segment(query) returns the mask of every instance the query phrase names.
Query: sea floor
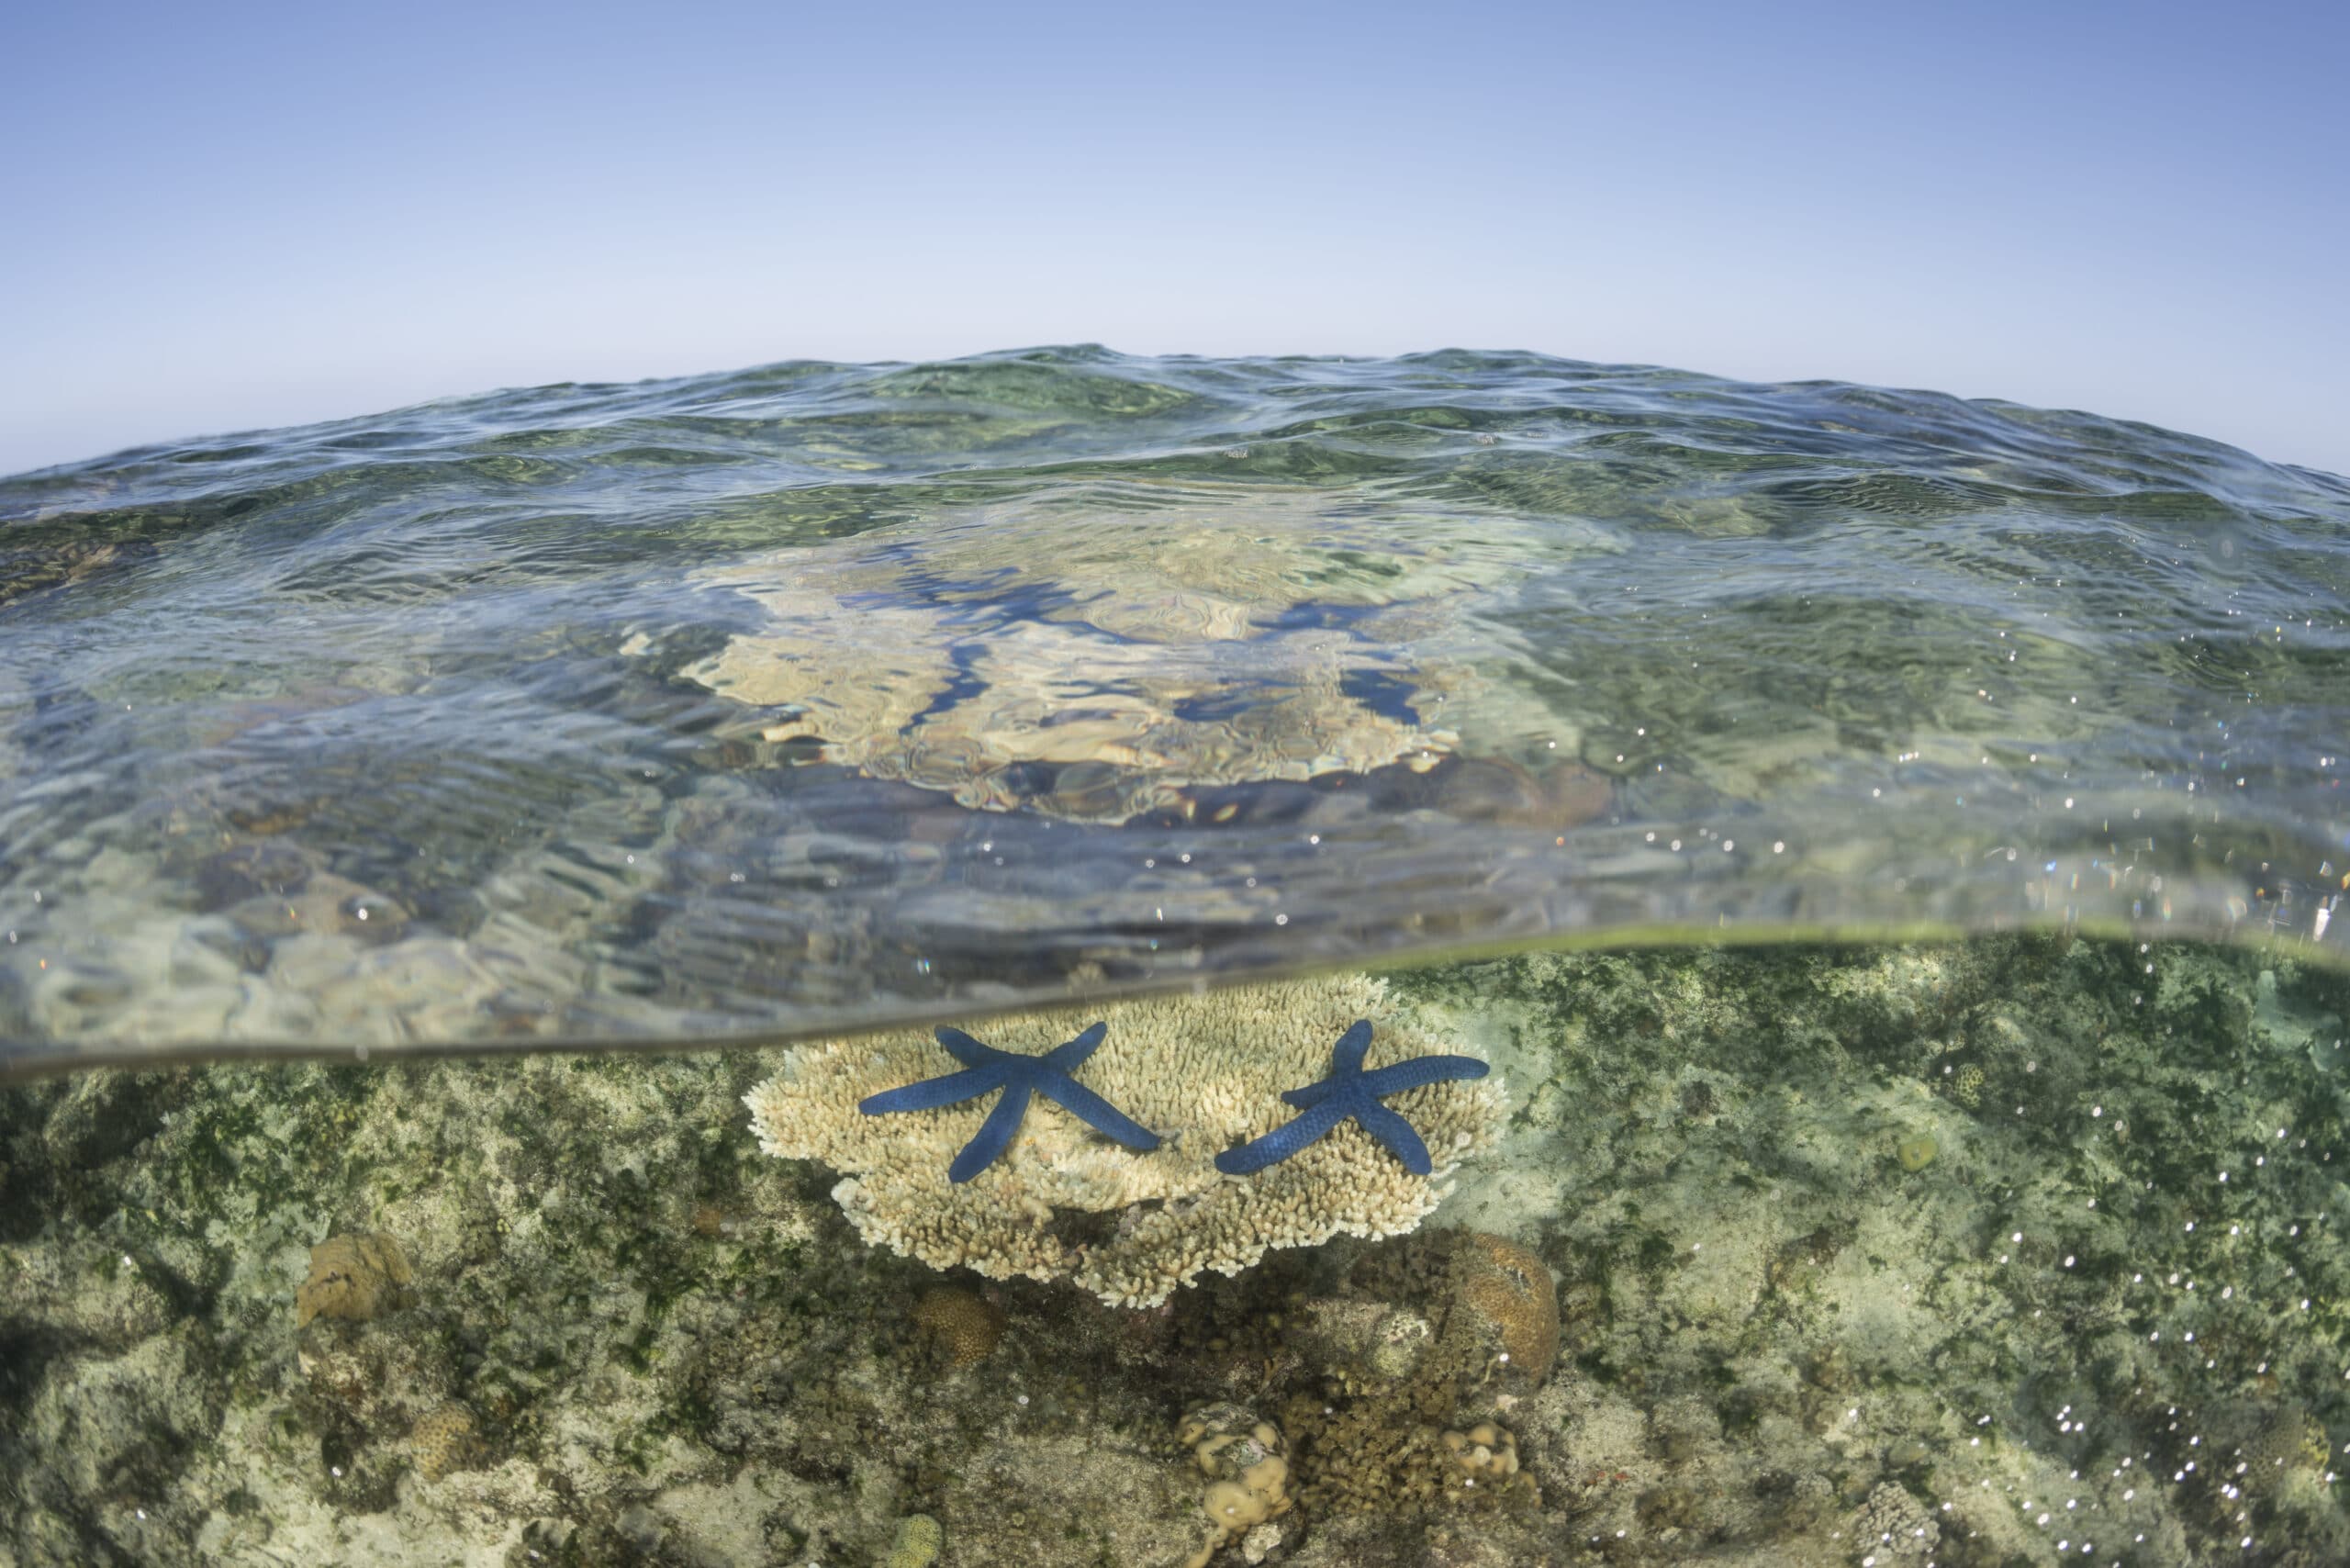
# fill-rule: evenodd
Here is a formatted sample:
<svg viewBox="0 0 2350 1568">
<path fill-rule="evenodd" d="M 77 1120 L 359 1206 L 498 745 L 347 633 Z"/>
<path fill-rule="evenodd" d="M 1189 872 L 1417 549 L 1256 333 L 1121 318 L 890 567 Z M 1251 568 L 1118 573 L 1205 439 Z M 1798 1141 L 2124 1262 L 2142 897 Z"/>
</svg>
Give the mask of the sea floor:
<svg viewBox="0 0 2350 1568">
<path fill-rule="evenodd" d="M 865 1246 L 832 1198 L 834 1172 L 761 1154 L 741 1097 L 778 1068 L 780 1051 L 553 1056 L 91 1073 L 0 1092 L 0 1564 L 644 1563 L 713 1568 L 1293 1564 L 1304 1568 L 1689 1562 L 1771 1564 L 2333 1563 L 2350 1559 L 2340 1472 L 2350 1458 L 2350 1247 L 2344 1244 L 2350 980 L 2256 952 L 2028 936 L 1941 946 L 1535 955 L 1390 975 L 1392 994 L 1449 1047 L 1492 1059 L 1508 1093 L 1506 1131 L 1412 1235 L 1286 1250 L 1136 1311 L 1058 1285 L 947 1271 Z"/>
</svg>

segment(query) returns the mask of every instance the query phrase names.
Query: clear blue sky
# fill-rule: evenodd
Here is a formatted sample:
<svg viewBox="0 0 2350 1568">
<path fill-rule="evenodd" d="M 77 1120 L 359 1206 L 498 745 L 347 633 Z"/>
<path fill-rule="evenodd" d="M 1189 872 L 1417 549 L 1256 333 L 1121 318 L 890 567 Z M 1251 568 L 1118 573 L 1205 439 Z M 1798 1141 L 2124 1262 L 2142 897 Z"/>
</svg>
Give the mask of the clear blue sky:
<svg viewBox="0 0 2350 1568">
<path fill-rule="evenodd" d="M 142 441 L 345 415 L 496 386 L 669 375 L 794 358 L 906 359 L 1080 340 L 1135 352 L 1384 353 L 1458 344 L 1670 364 L 1751 379 L 1833 377 L 2088 409 L 2229 440 L 2271 458 L 2349 472 L 2350 7 L 2343 5 L 1874 4 L 456 6 L 401 5 L 14 5 L 0 19 L 0 473 L 82 457 Z"/>
</svg>

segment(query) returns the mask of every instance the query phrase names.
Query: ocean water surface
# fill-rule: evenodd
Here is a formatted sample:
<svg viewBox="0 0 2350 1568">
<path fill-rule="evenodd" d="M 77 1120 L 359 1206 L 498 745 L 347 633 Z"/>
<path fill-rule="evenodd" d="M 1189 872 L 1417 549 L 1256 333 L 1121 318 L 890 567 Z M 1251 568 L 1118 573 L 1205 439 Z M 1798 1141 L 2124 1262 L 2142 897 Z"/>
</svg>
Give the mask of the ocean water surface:
<svg viewBox="0 0 2350 1568">
<path fill-rule="evenodd" d="M 0 483 L 0 1067 L 236 1047 L 742 1039 L 1472 946 L 2070 928 L 2111 935 L 2277 938 L 2342 953 L 2328 918 L 2350 872 L 2340 752 L 2350 744 L 2350 484 L 2187 436 L 2088 416 L 1826 383 L 1756 386 L 1656 369 L 1453 352 L 1390 361 L 1139 359 L 1077 347 L 912 367 L 798 364 L 667 382 L 494 393 L 339 423 L 149 449 Z"/>
<path fill-rule="evenodd" d="M 1071 347 L 917 366 L 795 364 L 667 382 L 500 392 L 344 422 L 153 448 L 0 481 L 0 1563 L 811 1568 L 2160 1567 L 2350 1562 L 2350 966 L 2335 913 L 2350 879 L 2350 483 L 2152 427 L 1939 395 L 1451 352 L 1389 361 L 1142 359 Z M 998 1103 L 865 1108 L 961 1063 L 939 1024 L 1033 1055 L 1102 1026 L 1074 1080 L 1135 1122 L 1040 1096 L 976 1175 L 951 1166 Z M 1373 1070 L 1429 1054 L 1473 1058 L 1383 1100 L 1429 1162 L 1372 1111 L 1253 1170 L 1215 1160 L 1303 1114 L 1365 1024 Z"/>
</svg>

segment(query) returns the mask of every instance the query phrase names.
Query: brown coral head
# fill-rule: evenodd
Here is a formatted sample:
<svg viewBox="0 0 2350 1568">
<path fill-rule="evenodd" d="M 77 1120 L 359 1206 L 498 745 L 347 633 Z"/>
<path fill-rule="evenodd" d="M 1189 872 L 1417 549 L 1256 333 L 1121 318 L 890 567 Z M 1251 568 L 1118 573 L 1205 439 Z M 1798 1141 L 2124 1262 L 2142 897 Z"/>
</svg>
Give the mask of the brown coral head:
<svg viewBox="0 0 2350 1568">
<path fill-rule="evenodd" d="M 297 1294 L 297 1327 L 319 1317 L 356 1322 L 369 1320 L 401 1305 L 413 1273 L 398 1244 L 389 1235 L 367 1234 L 332 1236 L 310 1249 L 308 1276 Z"/>
<path fill-rule="evenodd" d="M 938 1286 L 924 1292 L 912 1309 L 911 1319 L 931 1343 L 943 1353 L 953 1369 L 960 1369 L 982 1360 L 995 1349 L 1006 1324 L 1002 1311 L 978 1293 L 961 1286 Z"/>
<path fill-rule="evenodd" d="M 480 1448 L 476 1424 L 471 1410 L 462 1403 L 444 1404 L 419 1417 L 411 1430 L 408 1445 L 417 1471 L 426 1481 L 436 1481 L 455 1471 L 472 1467 L 478 1457 Z"/>
<path fill-rule="evenodd" d="M 1532 1250 L 1501 1237 L 1479 1232 L 1463 1232 L 1455 1250 L 1453 1293 L 1457 1309 L 1466 1310 L 1481 1324 L 1497 1348 L 1495 1359 L 1505 1377 L 1538 1386 L 1546 1381 L 1556 1364 L 1560 1338 L 1560 1318 L 1555 1283 L 1548 1268 Z"/>
</svg>

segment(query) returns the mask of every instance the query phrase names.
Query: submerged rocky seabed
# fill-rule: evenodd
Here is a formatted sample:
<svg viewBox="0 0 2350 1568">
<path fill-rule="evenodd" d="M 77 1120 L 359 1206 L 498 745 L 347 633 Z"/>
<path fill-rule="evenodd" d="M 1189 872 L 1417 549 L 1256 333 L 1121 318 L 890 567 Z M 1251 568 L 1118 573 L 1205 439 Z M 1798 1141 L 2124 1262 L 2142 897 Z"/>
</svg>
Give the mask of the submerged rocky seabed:
<svg viewBox="0 0 2350 1568">
<path fill-rule="evenodd" d="M 2350 1464 L 2350 1247 L 2344 1247 L 2347 980 L 2260 952 L 2018 937 L 1950 946 L 1537 955 L 1389 976 L 1389 991 L 1438 1045 L 1490 1058 L 1508 1092 L 1507 1126 L 1416 1232 L 1280 1250 L 1137 1311 L 1057 1283 L 948 1272 L 860 1243 L 822 1166 L 761 1155 L 741 1097 L 779 1067 L 781 1051 L 97 1072 L 0 1093 L 0 1563 L 641 1563 L 838 1568 L 1281 1562 L 1314 1568 L 1557 1563 L 2333 1563 L 2350 1559 L 2350 1521 L 2334 1472 Z M 1081 1252 L 1102 1216 L 1038 1216 Z"/>
</svg>

